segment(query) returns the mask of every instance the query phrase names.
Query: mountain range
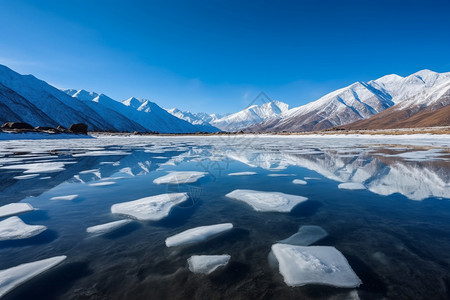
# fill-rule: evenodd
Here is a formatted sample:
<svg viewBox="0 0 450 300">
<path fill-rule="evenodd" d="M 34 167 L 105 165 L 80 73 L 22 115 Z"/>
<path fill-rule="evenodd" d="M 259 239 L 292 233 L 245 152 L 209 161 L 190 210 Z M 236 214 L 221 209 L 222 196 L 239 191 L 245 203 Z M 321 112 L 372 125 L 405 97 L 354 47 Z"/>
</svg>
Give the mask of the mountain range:
<svg viewBox="0 0 450 300">
<path fill-rule="evenodd" d="M 428 70 L 423 70 L 403 78 L 394 74 L 366 82 L 357 82 L 328 94 L 313 102 L 289 109 L 289 105 L 280 101 L 273 101 L 251 106 L 235 113 L 223 116 L 215 114 L 195 113 L 180 110 L 176 108 L 166 109 L 149 100 L 132 97 L 123 101 L 117 101 L 103 94 L 73 89 L 60 90 L 31 75 L 22 75 L 0 64 L 0 122 L 27 122 L 34 126 L 46 126 L 55 127 L 59 125 L 66 127 L 73 123 L 86 123 L 91 131 L 108 131 L 177 133 L 216 132 L 221 131 L 234 132 L 243 130 L 249 132 L 292 132 L 321 130 L 333 127 L 349 129 L 365 129 L 439 126 L 450 125 L 450 73 L 438 73 Z"/>
</svg>

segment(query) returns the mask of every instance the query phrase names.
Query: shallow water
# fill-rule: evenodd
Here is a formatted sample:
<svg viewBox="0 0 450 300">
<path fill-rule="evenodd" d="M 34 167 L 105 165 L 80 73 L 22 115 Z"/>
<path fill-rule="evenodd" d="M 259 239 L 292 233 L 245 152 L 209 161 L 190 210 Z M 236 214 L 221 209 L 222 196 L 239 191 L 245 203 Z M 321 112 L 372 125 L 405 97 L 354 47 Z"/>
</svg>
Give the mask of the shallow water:
<svg viewBox="0 0 450 300">
<path fill-rule="evenodd" d="M 450 138 L 367 137 L 357 138 L 231 136 L 225 137 L 106 137 L 84 140 L 18 141 L 0 142 L 0 205 L 16 202 L 31 203 L 37 210 L 19 215 L 26 224 L 47 226 L 48 230 L 30 239 L 0 242 L 0 270 L 24 263 L 59 255 L 68 255 L 63 264 L 15 289 L 4 299 L 359 299 L 450 299 Z M 320 225 L 330 234 L 313 245 L 333 246 L 341 251 L 363 283 L 359 288 L 347 289 L 319 286 L 288 287 L 276 268 L 268 261 L 271 245 L 294 234 L 301 225 Z M 88 227 L 126 218 L 110 213 L 112 204 L 170 192 L 188 192 L 189 200 L 175 207 L 167 218 L 152 222 L 133 222 L 105 236 L 92 236 L 85 232 Z M 306 197 L 310 200 L 296 206 L 290 213 L 258 212 L 243 202 L 230 199 L 224 196 L 235 189 L 281 192 Z M 193 227 L 232 222 L 234 229 L 210 240 L 190 246 L 167 248 L 163 242 L 168 237 Z M 208 275 L 193 274 L 188 270 L 187 259 L 193 255 L 216 255 L 231 254 L 230 263 Z M 154 179 L 166 175 L 168 171 L 201 171 L 209 174 L 195 183 L 177 185 L 153 184 Z M 14 169 L 13 165 L 41 163 L 63 162 L 46 170 L 39 167 L 39 176 L 17 179 L 13 177 L 33 173 L 24 169 Z M 367 190 L 338 189 L 338 185 L 344 182 L 360 182 Z M 77 194 L 74 200 L 49 200 L 54 197 Z M 238 172 L 256 172 L 256 175 L 228 176 Z M 307 180 L 307 185 L 293 184 L 294 179 Z M 112 183 L 101 187 L 100 182 Z"/>
</svg>

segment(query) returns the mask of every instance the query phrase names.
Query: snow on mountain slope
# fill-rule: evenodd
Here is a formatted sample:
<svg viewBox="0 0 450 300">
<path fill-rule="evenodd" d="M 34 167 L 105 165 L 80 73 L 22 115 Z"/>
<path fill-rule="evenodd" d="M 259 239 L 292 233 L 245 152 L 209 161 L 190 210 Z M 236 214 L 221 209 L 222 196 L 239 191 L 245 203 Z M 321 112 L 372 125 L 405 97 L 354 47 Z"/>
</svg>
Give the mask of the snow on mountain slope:
<svg viewBox="0 0 450 300">
<path fill-rule="evenodd" d="M 174 108 L 170 109 L 166 109 L 169 113 L 194 125 L 199 131 L 204 132 L 210 132 L 208 133 L 217 132 L 221 130 L 217 128 L 206 122 L 200 117 L 199 117 L 195 114 L 188 111 L 184 112 L 178 109 Z M 200 113 L 206 115 L 208 114 L 202 113 Z"/>
<path fill-rule="evenodd" d="M 450 80 L 450 73 L 438 73 L 428 70 L 423 70 L 406 77 L 402 77 L 397 75 L 388 75 L 366 83 L 362 82 L 357 82 L 349 86 L 330 93 L 315 101 L 302 106 L 291 109 L 258 125 L 247 128 L 248 131 L 306 131 L 319 130 L 341 125 L 352 123 L 359 120 L 367 119 L 389 108 L 433 87 L 437 86 Z"/>
<path fill-rule="evenodd" d="M 238 112 L 210 122 L 210 124 L 222 130 L 227 131 L 238 131 L 252 125 L 257 124 L 267 119 L 274 118 L 278 116 L 284 112 L 288 111 L 288 104 L 278 101 L 271 101 L 273 102 L 268 102 L 261 105 L 253 105 L 243 110 Z"/>
<path fill-rule="evenodd" d="M 26 122 L 30 124 L 35 127 L 44 125 L 51 126 L 57 126 L 57 124 L 48 116 L 27 100 L 21 96 L 5 86 L 0 83 L 0 121 L 1 123 L 13 121 L 14 122 Z"/>
<path fill-rule="evenodd" d="M 41 126 L 52 126 L 59 124 L 67 127 L 74 123 L 84 123 L 88 125 L 90 130 L 115 129 L 112 125 L 108 123 L 93 110 L 81 101 L 68 95 L 62 91 L 31 75 L 21 75 L 6 67 L 0 64 L 0 83 L 12 90 L 27 100 L 44 113 L 51 118 L 54 122 L 50 123 L 38 124 Z"/>
</svg>

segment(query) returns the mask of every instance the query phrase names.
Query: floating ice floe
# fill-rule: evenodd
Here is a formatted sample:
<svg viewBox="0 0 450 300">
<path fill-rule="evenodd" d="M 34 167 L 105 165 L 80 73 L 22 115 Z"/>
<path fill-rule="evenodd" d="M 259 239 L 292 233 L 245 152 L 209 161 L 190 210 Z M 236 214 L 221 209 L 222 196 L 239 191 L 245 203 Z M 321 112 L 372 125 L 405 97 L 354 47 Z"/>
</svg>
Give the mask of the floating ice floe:
<svg viewBox="0 0 450 300">
<path fill-rule="evenodd" d="M 189 171 L 175 171 L 163 176 L 158 178 L 153 181 L 156 184 L 180 184 L 193 183 L 197 181 L 199 179 L 207 175 L 208 174 L 207 172 Z"/>
<path fill-rule="evenodd" d="M 25 282 L 33 278 L 58 265 L 64 261 L 68 257 L 64 256 L 57 256 L 50 258 L 41 260 L 29 263 L 22 264 L 5 270 L 0 270 L 0 297 L 2 297 L 15 288 Z"/>
<path fill-rule="evenodd" d="M 116 184 L 115 182 L 111 181 L 100 181 L 102 182 L 97 182 L 89 184 L 89 186 L 107 186 Z"/>
<path fill-rule="evenodd" d="M 251 190 L 237 189 L 227 194 L 226 197 L 237 200 L 245 202 L 250 205 L 253 209 L 257 211 L 270 212 L 289 212 L 297 205 L 307 200 L 308 198 L 300 196 L 287 194 L 278 192 L 268 192 Z"/>
<path fill-rule="evenodd" d="M 224 224 L 219 224 L 207 226 L 202 226 L 190 229 L 182 232 L 173 236 L 167 238 L 165 242 L 167 247 L 179 246 L 183 245 L 196 243 L 201 242 L 215 236 L 219 234 L 230 230 L 233 228 L 233 224 L 229 223 L 222 223 Z"/>
<path fill-rule="evenodd" d="M 42 163 L 21 164 L 15 165 L 11 165 L 0 167 L 0 169 L 10 169 L 14 170 L 21 169 L 26 170 L 22 173 L 26 174 L 35 173 L 51 173 L 55 172 L 64 171 L 65 169 L 65 164 L 72 164 L 76 162 L 44 162 Z"/>
<path fill-rule="evenodd" d="M 35 236 L 39 234 L 47 229 L 47 227 L 42 225 L 29 225 L 24 223 L 19 217 L 13 216 L 0 222 L 0 241 L 9 240 L 26 239 Z"/>
<path fill-rule="evenodd" d="M 71 201 L 77 198 L 79 196 L 74 194 L 74 195 L 58 196 L 56 196 L 49 199 L 51 200 L 60 200 Z"/>
<path fill-rule="evenodd" d="M 14 176 L 13 179 L 19 180 L 30 179 L 34 178 L 40 175 L 38 174 L 30 174 L 26 175 Z"/>
<path fill-rule="evenodd" d="M 230 173 L 227 175 L 232 176 L 244 176 L 255 175 L 258 173 L 249 171 L 247 172 L 240 172 Z"/>
<path fill-rule="evenodd" d="M 305 185 L 308 183 L 304 180 L 298 179 L 294 179 L 292 182 L 292 183 L 300 185 Z"/>
<path fill-rule="evenodd" d="M 139 220 L 148 221 L 156 221 L 168 216 L 168 215 L 173 207 L 187 200 L 188 198 L 188 193 L 169 193 L 153 196 L 147 197 L 132 201 L 115 204 L 111 206 L 111 212 L 117 214 L 121 214 L 131 216 Z"/>
<path fill-rule="evenodd" d="M 291 174 L 279 173 L 275 173 L 271 174 L 268 174 L 268 176 L 273 177 L 282 177 L 291 176 L 295 176 L 295 174 Z"/>
<path fill-rule="evenodd" d="M 361 283 L 361 281 L 351 268 L 346 259 L 336 248 L 328 246 L 297 246 L 282 244 L 273 244 L 272 251 L 279 263 L 279 271 L 284 278 L 285 283 L 290 286 L 300 286 L 310 284 L 318 284 L 346 288 L 358 287 Z"/>
<path fill-rule="evenodd" d="M 34 209 L 32 205 L 28 203 L 12 203 L 0 207 L 0 218 L 6 217 L 22 213 L 33 211 Z"/>
<path fill-rule="evenodd" d="M 304 225 L 299 228 L 298 232 L 294 234 L 288 238 L 277 242 L 277 243 L 294 245 L 301 246 L 308 246 L 326 237 L 328 234 L 322 227 L 314 225 Z"/>
<path fill-rule="evenodd" d="M 194 273 L 209 274 L 216 270 L 219 267 L 227 265 L 230 259 L 231 255 L 192 255 L 188 260 L 189 270 Z"/>
<path fill-rule="evenodd" d="M 71 156 L 75 157 L 94 156 L 120 156 L 129 155 L 130 153 L 131 152 L 119 151 L 87 151 L 89 152 L 74 154 Z"/>
<path fill-rule="evenodd" d="M 89 233 L 98 234 L 104 234 L 109 233 L 126 225 L 132 222 L 132 220 L 130 219 L 125 219 L 123 220 L 115 221 L 99 225 L 89 227 L 85 230 Z"/>
<path fill-rule="evenodd" d="M 339 190 L 340 189 L 355 190 L 363 190 L 367 188 L 362 184 L 357 182 L 346 182 L 338 185 Z"/>
</svg>

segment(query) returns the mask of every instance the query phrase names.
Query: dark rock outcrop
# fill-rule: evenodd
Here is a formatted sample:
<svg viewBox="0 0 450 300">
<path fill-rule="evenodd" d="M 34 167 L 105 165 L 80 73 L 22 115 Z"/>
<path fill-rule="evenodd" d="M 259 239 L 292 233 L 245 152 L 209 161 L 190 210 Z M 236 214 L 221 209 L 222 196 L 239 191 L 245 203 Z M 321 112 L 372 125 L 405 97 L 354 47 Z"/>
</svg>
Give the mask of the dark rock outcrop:
<svg viewBox="0 0 450 300">
<path fill-rule="evenodd" d="M 70 132 L 80 134 L 87 134 L 88 128 L 88 127 L 86 124 L 82 123 L 76 123 L 78 124 L 74 124 L 70 125 L 69 130 Z"/>
<path fill-rule="evenodd" d="M 3 129 L 7 129 L 5 130 L 12 129 L 17 129 L 24 130 L 22 129 L 29 130 L 33 130 L 34 128 L 34 127 L 27 123 L 21 122 L 6 122 L 0 127 Z"/>
</svg>

